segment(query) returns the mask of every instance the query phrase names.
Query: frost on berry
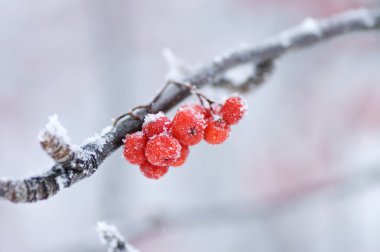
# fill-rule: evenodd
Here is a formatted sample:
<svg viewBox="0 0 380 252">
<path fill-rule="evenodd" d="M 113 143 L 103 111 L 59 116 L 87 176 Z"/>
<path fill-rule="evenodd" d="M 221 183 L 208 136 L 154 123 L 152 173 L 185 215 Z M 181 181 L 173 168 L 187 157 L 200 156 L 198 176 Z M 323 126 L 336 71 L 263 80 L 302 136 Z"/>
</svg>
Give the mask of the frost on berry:
<svg viewBox="0 0 380 252">
<path fill-rule="evenodd" d="M 177 112 L 173 120 L 172 125 L 172 135 L 183 145 L 189 146 L 194 145 L 198 143 L 202 140 L 204 135 L 204 131 L 206 124 L 203 114 L 192 108 L 187 107 L 183 108 L 180 108 Z"/>
<path fill-rule="evenodd" d="M 152 136 L 160 134 L 160 133 L 168 131 L 170 127 L 171 121 L 168 117 L 167 117 L 161 112 L 160 112 L 156 114 L 150 114 L 146 115 L 142 129 L 142 130 L 147 137 L 152 137 Z"/>
<path fill-rule="evenodd" d="M 230 130 L 230 126 L 223 119 L 220 119 L 216 120 L 209 120 L 206 128 L 204 138 L 207 143 L 212 144 L 220 144 L 224 142 L 229 136 Z"/>
<path fill-rule="evenodd" d="M 171 165 L 171 166 L 175 167 L 182 166 L 185 162 L 188 156 L 190 151 L 188 146 L 182 146 L 180 156 L 176 161 L 176 162 Z"/>
<path fill-rule="evenodd" d="M 143 174 L 146 177 L 152 179 L 158 179 L 165 175 L 168 171 L 168 166 L 155 166 L 148 162 L 145 162 L 140 165 L 140 170 Z"/>
<path fill-rule="evenodd" d="M 226 100 L 220 111 L 220 113 L 222 117 L 228 124 L 232 125 L 238 123 L 243 116 L 246 111 L 246 104 L 244 100 L 241 97 L 237 96 L 232 96 Z"/>
<path fill-rule="evenodd" d="M 126 160 L 127 160 L 132 164 L 140 164 L 146 161 L 145 152 L 145 150 L 148 139 L 141 131 L 132 134 L 128 134 L 125 139 L 124 142 L 124 149 L 123 154 Z"/>
<path fill-rule="evenodd" d="M 145 154 L 148 161 L 152 164 L 158 166 L 165 166 L 173 164 L 180 156 L 181 150 L 181 146 L 178 140 L 171 136 L 167 134 L 161 134 L 150 138 L 146 146 Z"/>
</svg>

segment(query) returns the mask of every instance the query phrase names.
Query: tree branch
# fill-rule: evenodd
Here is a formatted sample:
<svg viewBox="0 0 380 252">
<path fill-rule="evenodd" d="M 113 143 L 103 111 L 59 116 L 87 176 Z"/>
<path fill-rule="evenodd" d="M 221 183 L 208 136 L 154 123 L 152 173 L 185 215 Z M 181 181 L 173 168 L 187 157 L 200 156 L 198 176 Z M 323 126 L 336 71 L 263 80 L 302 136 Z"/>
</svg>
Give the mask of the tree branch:
<svg viewBox="0 0 380 252">
<path fill-rule="evenodd" d="M 199 88 L 217 82 L 221 79 L 228 70 L 247 63 L 256 64 L 273 61 L 289 51 L 309 47 L 319 42 L 351 32 L 380 29 L 380 9 L 369 10 L 365 9 L 348 11 L 322 20 L 307 19 L 299 25 L 274 37 L 252 47 L 240 48 L 233 50 L 215 58 L 212 62 L 201 67 L 196 71 L 180 81 L 190 83 Z M 78 148 L 74 162 L 64 165 L 57 160 L 50 170 L 39 176 L 30 177 L 22 180 L 0 179 L 0 197 L 15 203 L 22 202 L 33 202 L 49 198 L 57 193 L 60 189 L 68 187 L 85 178 L 90 176 L 96 172 L 102 162 L 114 151 L 122 145 L 122 140 L 126 134 L 140 130 L 143 122 L 131 116 L 127 116 L 112 128 L 108 128 L 100 134 Z M 171 85 L 151 104 L 149 113 L 155 113 L 161 111 L 166 112 L 178 104 L 191 94 L 188 89 L 177 85 Z M 134 113 L 142 119 L 148 113 L 147 108 L 141 108 Z"/>
</svg>

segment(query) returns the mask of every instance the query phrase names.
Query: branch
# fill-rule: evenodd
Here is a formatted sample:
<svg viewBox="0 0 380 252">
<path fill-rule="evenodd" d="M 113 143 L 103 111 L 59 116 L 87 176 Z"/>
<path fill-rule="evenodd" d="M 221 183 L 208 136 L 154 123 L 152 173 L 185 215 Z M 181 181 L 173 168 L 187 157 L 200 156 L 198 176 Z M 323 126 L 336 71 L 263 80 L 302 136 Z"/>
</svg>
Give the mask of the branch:
<svg viewBox="0 0 380 252">
<path fill-rule="evenodd" d="M 308 47 L 331 38 L 351 32 L 380 29 L 380 9 L 369 10 L 365 9 L 359 9 L 350 11 L 321 20 L 307 19 L 299 25 L 272 38 L 254 46 L 236 49 L 215 58 L 212 62 L 201 67 L 181 81 L 190 83 L 199 88 L 218 82 L 229 69 L 246 64 L 260 64 L 273 61 L 289 51 Z M 63 166 L 57 160 L 50 170 L 39 176 L 31 177 L 22 180 L 0 179 L 0 197 L 13 202 L 33 202 L 49 198 L 57 193 L 60 189 L 68 187 L 85 178 L 90 176 L 96 172 L 102 162 L 113 152 L 122 145 L 122 140 L 126 134 L 140 130 L 143 122 L 135 117 L 127 116 L 112 128 L 108 128 L 100 135 L 93 138 L 78 148 L 75 161 Z M 166 112 L 178 104 L 191 94 L 188 89 L 177 85 L 172 85 L 160 93 L 148 109 L 142 108 L 136 111 L 136 115 L 143 119 L 148 112 L 153 113 L 161 111 Z"/>
<path fill-rule="evenodd" d="M 128 244 L 124 239 L 115 226 L 107 224 L 108 223 L 103 222 L 99 222 L 97 225 L 97 231 L 98 231 L 101 242 L 103 244 L 107 245 L 108 249 L 107 251 L 110 252 L 138 252 L 138 251 Z"/>
</svg>

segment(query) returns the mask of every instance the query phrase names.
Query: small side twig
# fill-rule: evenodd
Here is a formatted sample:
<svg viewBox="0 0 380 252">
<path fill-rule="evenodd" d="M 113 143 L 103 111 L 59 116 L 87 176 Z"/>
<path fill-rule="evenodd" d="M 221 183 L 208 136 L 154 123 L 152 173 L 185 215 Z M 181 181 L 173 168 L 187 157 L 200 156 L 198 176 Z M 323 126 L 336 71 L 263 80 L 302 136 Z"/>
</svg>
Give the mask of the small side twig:
<svg viewBox="0 0 380 252">
<path fill-rule="evenodd" d="M 273 60 L 268 60 L 263 62 L 259 63 L 253 67 L 252 72 L 245 80 L 244 82 L 240 83 L 236 83 L 232 80 L 225 76 L 220 77 L 217 81 L 213 83 L 213 87 L 223 88 L 233 92 L 246 93 L 250 92 L 254 88 L 259 86 L 263 83 L 266 82 L 269 77 L 273 72 L 274 68 L 274 64 Z"/>
<path fill-rule="evenodd" d="M 67 135 L 66 129 L 59 123 L 57 115 L 52 115 L 54 116 L 49 117 L 49 122 L 39 136 L 39 139 L 41 146 L 48 155 L 59 164 L 65 167 L 77 168 L 78 167 L 69 165 L 75 160 L 76 156 L 75 147 L 70 144 L 70 140 Z"/>
<path fill-rule="evenodd" d="M 97 231 L 98 231 L 101 243 L 106 245 L 108 249 L 107 248 L 107 252 L 138 252 L 137 250 L 127 243 L 123 237 L 119 232 L 115 226 L 107 224 L 108 223 L 103 222 L 99 222 L 97 225 Z"/>
</svg>

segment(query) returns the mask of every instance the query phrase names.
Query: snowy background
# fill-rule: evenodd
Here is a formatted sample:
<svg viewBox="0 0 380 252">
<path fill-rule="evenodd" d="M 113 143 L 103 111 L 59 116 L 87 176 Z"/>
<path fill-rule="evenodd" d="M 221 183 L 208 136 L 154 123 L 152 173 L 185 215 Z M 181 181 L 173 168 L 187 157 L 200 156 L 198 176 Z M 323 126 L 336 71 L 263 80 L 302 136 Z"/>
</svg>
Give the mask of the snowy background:
<svg viewBox="0 0 380 252">
<path fill-rule="evenodd" d="M 318 252 L 347 251 L 380 252 L 380 32 L 373 32 L 345 36 L 309 49 L 290 54 L 278 61 L 275 73 L 262 88 L 246 96 L 249 104 L 249 113 L 241 123 L 234 127 L 230 140 L 221 146 L 213 147 L 203 143 L 193 148 L 185 166 L 171 171 L 160 181 L 144 179 L 137 168 L 124 162 L 120 149 L 107 160 L 96 174 L 46 201 L 24 205 L 0 201 L 0 252 L 106 251 L 98 240 L 95 228 L 97 222 L 103 220 L 116 225 L 124 236 L 142 252 L 238 251 L 242 252 L 307 251 Z M 147 103 L 163 84 L 167 68 L 161 52 L 167 46 L 187 62 L 194 64 L 208 61 L 215 55 L 242 42 L 254 43 L 296 24 L 309 16 L 319 18 L 353 7 L 377 5 L 376 0 L 327 0 L 313 1 L 291 0 L 178 0 L 138 1 L 64 0 L 47 1 L 7 0 L 0 2 L 0 175 L 19 178 L 49 169 L 52 160 L 40 149 L 36 136 L 52 114 L 57 113 L 61 122 L 68 130 L 73 142 L 78 144 L 110 124 L 111 119 L 135 106 Z M 225 97 L 224 92 L 205 89 L 206 93 L 214 97 Z"/>
</svg>

